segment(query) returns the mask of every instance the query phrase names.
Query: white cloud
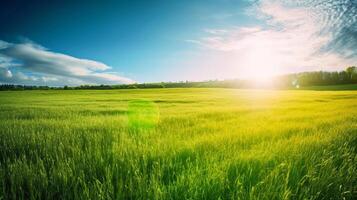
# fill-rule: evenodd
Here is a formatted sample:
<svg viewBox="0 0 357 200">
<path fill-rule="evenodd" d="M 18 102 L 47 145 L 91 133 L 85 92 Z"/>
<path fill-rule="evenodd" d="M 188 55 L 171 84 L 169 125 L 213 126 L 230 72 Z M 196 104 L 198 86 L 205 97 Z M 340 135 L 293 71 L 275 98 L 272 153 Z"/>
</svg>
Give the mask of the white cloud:
<svg viewBox="0 0 357 200">
<path fill-rule="evenodd" d="M 357 20 L 356 7 L 347 6 L 348 2 L 338 4 L 334 4 L 329 1 L 324 1 L 260 0 L 250 8 L 248 13 L 254 17 L 264 21 L 266 25 L 262 26 L 240 27 L 222 30 L 221 29 L 205 31 L 209 34 L 197 40 L 192 40 L 188 41 L 199 45 L 203 48 L 199 56 L 197 56 L 197 61 L 193 61 L 191 65 L 199 65 L 211 73 L 220 75 L 223 78 L 231 77 L 246 78 L 258 78 L 275 74 L 309 70 L 338 70 L 349 65 L 353 65 L 357 63 L 357 49 L 350 44 L 357 44 L 357 37 L 352 33 L 357 33 L 357 29 L 352 31 L 350 35 L 344 34 L 346 29 L 356 28 Z M 342 34 L 344 40 L 338 40 Z M 342 7 L 336 11 L 337 6 Z M 356 15 L 351 15 L 351 13 L 356 13 Z M 202 77 L 202 72 L 198 74 Z"/>
<path fill-rule="evenodd" d="M 112 68 L 103 63 L 86 59 L 81 59 L 59 53 L 52 52 L 37 44 L 30 42 L 26 43 L 14 44 L 3 41 L 0 40 L 0 68 L 3 68 L 3 72 L 0 75 L 0 82 L 5 83 L 47 85 L 64 85 L 68 84 L 72 85 L 85 84 L 110 84 L 131 83 L 134 81 L 111 72 L 106 72 Z M 17 71 L 14 76 L 6 76 L 5 71 L 12 73 L 13 70 Z M 33 75 L 27 75 L 24 73 L 29 73 Z"/>
</svg>

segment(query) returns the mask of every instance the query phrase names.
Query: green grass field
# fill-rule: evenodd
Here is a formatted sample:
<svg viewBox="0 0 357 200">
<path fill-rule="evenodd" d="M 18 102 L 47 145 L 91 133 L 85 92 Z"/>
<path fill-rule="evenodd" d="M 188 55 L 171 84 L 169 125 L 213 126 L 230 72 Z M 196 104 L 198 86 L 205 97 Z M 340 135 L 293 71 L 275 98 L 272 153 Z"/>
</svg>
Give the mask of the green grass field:
<svg viewBox="0 0 357 200">
<path fill-rule="evenodd" d="M 304 90 L 309 90 L 326 91 L 333 91 L 350 90 L 357 90 L 357 84 L 342 84 L 338 85 L 332 85 L 316 86 L 308 86 L 301 88 Z"/>
<path fill-rule="evenodd" d="M 26 91 L 0 92 L 0 199 L 265 199 L 357 199 L 357 91 L 285 91 L 218 89 L 148 89 L 146 90 Z"/>
</svg>

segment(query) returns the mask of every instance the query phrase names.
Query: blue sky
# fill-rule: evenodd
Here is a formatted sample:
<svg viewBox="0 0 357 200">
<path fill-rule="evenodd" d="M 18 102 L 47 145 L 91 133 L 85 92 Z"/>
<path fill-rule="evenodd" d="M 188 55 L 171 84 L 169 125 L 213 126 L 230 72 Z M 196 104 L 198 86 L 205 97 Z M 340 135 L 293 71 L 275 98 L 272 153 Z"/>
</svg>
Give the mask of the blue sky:
<svg viewBox="0 0 357 200">
<path fill-rule="evenodd" d="M 137 82 L 147 82 L 243 78 L 262 78 L 278 74 L 310 70 L 339 70 L 349 65 L 356 65 L 357 25 L 357 4 L 355 0 L 324 0 L 318 1 L 266 0 L 187 0 L 133 1 L 80 1 L 55 1 L 51 3 L 39 1 L 12 1 L 0 5 L 0 83 L 48 85 L 111 84 Z"/>
</svg>

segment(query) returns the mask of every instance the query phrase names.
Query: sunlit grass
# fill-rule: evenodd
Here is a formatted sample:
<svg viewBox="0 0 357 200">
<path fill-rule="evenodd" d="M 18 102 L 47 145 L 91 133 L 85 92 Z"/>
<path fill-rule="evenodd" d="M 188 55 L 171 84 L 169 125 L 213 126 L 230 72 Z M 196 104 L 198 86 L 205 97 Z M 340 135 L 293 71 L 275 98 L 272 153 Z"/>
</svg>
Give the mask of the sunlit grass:
<svg viewBox="0 0 357 200">
<path fill-rule="evenodd" d="M 353 91 L 283 91 L 219 89 L 154 89 L 148 90 L 67 91 L 42 91 L 0 92 L 0 199 L 37 199 L 41 198 L 94 199 L 344 199 L 356 199 L 357 185 L 357 93 Z"/>
</svg>

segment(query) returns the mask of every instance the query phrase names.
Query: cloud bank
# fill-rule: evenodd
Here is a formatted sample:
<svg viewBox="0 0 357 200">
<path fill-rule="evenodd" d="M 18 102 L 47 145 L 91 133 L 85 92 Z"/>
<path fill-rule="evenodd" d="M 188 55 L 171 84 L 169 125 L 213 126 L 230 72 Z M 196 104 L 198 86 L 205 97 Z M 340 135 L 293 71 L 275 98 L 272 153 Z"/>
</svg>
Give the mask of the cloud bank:
<svg viewBox="0 0 357 200">
<path fill-rule="evenodd" d="M 36 85 L 49 85 L 54 86 L 69 85 L 92 84 L 110 84 L 133 83 L 133 80 L 118 75 L 112 72 L 107 72 L 112 68 L 102 63 L 91 60 L 77 58 L 67 55 L 53 52 L 37 44 L 30 42 L 15 44 L 0 40 L 0 83 L 2 83 Z"/>
<path fill-rule="evenodd" d="M 224 76 L 230 76 L 234 74 L 241 78 L 249 78 L 253 76 L 260 76 L 301 71 L 322 70 L 339 70 L 351 65 L 357 65 L 357 1 L 351 0 L 260 0 L 256 1 L 252 1 L 252 6 L 247 10 L 247 14 L 256 19 L 260 20 L 263 24 L 255 26 L 237 27 L 226 29 L 214 29 L 206 30 L 206 36 L 200 38 L 196 40 L 188 41 L 199 45 L 203 50 L 198 59 L 202 61 L 201 65 Z M 199 65 L 196 61 L 195 65 Z"/>
</svg>

